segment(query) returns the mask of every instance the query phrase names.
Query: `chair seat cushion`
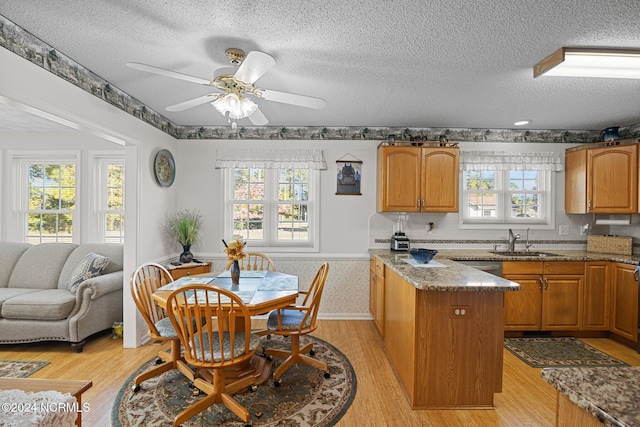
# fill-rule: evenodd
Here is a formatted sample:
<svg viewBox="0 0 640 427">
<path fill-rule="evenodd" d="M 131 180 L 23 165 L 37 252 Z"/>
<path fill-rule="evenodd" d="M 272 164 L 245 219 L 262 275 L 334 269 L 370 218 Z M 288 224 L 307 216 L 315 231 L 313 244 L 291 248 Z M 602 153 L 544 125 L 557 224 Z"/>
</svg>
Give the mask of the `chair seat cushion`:
<svg viewBox="0 0 640 427">
<path fill-rule="evenodd" d="M 298 310 L 286 309 L 280 310 L 282 319 L 282 330 L 286 330 L 290 331 L 299 329 L 306 312 Z M 270 331 L 280 331 L 278 323 L 278 310 L 274 310 L 269 314 L 267 322 L 267 329 Z M 311 322 L 311 316 L 309 316 L 305 322 L 304 328 L 309 327 Z"/>
<path fill-rule="evenodd" d="M 178 338 L 178 336 L 175 330 L 168 317 L 163 318 L 154 324 L 156 328 L 161 337 L 169 339 Z"/>
<path fill-rule="evenodd" d="M 220 346 L 219 345 L 218 333 L 214 331 L 213 340 L 213 360 L 210 352 L 209 337 L 208 333 L 203 335 L 204 343 L 204 349 L 205 353 L 204 357 L 204 361 L 209 362 L 222 362 Z M 235 332 L 235 337 L 233 353 L 233 357 L 239 357 L 244 354 L 245 338 L 245 332 Z M 230 342 L 230 337 L 228 332 L 224 332 L 224 360 L 231 360 L 232 356 Z M 252 352 L 260 345 L 260 337 L 256 334 L 250 333 L 249 351 Z M 191 355 L 200 359 L 202 346 L 199 337 L 195 336 L 195 348 L 198 353 L 197 355 Z"/>
</svg>

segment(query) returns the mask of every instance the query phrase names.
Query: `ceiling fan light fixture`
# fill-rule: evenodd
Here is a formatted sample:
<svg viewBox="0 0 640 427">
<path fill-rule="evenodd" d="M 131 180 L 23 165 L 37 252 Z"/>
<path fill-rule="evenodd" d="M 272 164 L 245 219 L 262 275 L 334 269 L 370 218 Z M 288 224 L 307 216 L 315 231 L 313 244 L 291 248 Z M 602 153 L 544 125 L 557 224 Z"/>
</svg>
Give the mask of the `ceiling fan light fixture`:
<svg viewBox="0 0 640 427">
<path fill-rule="evenodd" d="M 227 93 L 211 103 L 211 104 L 221 115 L 226 116 L 233 120 L 239 120 L 250 116 L 257 110 L 258 105 L 249 99 L 235 93 Z"/>
<path fill-rule="evenodd" d="M 592 48 L 573 48 L 563 47 L 544 59 L 534 66 L 534 78 L 544 75 L 551 76 L 590 77 L 609 78 L 640 78 L 640 49 L 614 49 Z"/>
</svg>

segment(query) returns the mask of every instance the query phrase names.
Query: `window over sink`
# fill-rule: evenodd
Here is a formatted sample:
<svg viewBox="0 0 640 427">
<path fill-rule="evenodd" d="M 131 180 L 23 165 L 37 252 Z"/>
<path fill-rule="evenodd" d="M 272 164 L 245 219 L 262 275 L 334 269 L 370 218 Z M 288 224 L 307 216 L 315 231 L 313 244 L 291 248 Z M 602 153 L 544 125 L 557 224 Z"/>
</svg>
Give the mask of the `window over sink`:
<svg viewBox="0 0 640 427">
<path fill-rule="evenodd" d="M 462 179 L 460 228 L 502 228 L 505 224 L 533 226 L 535 228 L 550 228 L 554 227 L 553 212 L 554 199 L 551 191 L 553 187 L 554 177 L 553 171 L 563 170 L 559 157 L 554 153 L 462 152 L 461 157 Z"/>
</svg>

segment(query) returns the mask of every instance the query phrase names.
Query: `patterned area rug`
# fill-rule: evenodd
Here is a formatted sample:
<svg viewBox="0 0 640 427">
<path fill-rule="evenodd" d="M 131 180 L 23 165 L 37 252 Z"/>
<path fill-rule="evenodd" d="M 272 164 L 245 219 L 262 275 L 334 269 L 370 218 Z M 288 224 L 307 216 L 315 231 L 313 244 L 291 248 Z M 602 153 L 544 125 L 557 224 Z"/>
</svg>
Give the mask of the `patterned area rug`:
<svg viewBox="0 0 640 427">
<path fill-rule="evenodd" d="M 49 364 L 51 362 L 35 361 L 4 360 L 0 360 L 0 377 L 5 378 L 26 378 Z"/>
<path fill-rule="evenodd" d="M 355 397 L 357 383 L 355 373 L 346 356 L 327 342 L 311 336 L 301 337 L 301 346 L 311 340 L 317 358 L 329 364 L 330 379 L 324 379 L 322 371 L 296 363 L 282 376 L 283 384 L 275 388 L 272 379 L 259 386 L 256 392 L 244 391 L 233 396 L 250 412 L 254 427 L 273 426 L 312 426 L 317 427 L 332 426 L 343 416 Z M 202 397 L 193 395 L 186 378 L 175 369 L 141 383 L 141 389 L 136 393 L 132 392 L 133 380 L 137 374 L 150 368 L 155 362 L 155 358 L 145 364 L 130 376 L 119 392 L 112 410 L 112 426 L 117 427 L 142 426 L 148 427 L 172 425 L 175 416 L 192 403 Z M 216 404 L 185 422 L 181 426 L 244 426 L 243 422 L 221 404 Z M 290 348 L 287 342 L 283 337 L 274 336 L 271 340 L 263 339 L 265 346 L 275 348 Z M 275 358 L 273 362 L 272 372 L 283 360 Z"/>
<path fill-rule="evenodd" d="M 589 345 L 578 339 L 571 337 L 563 338 L 505 338 L 504 345 L 510 352 L 531 366 L 536 368 L 553 367 L 575 367 L 579 366 L 584 367 L 595 366 L 628 366 L 627 364 Z"/>
</svg>

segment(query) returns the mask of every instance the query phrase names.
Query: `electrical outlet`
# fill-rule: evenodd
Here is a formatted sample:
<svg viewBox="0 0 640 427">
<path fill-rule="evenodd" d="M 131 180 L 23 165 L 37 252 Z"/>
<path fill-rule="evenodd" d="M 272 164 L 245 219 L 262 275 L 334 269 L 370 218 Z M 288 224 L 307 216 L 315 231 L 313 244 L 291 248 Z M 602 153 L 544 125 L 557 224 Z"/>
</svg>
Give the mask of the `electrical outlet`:
<svg viewBox="0 0 640 427">
<path fill-rule="evenodd" d="M 562 236 L 569 236 L 570 234 L 570 226 L 568 225 L 560 225 L 559 228 L 559 235 Z"/>
</svg>

